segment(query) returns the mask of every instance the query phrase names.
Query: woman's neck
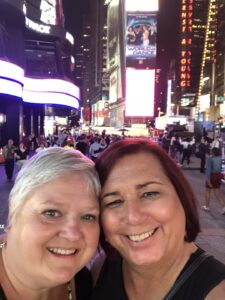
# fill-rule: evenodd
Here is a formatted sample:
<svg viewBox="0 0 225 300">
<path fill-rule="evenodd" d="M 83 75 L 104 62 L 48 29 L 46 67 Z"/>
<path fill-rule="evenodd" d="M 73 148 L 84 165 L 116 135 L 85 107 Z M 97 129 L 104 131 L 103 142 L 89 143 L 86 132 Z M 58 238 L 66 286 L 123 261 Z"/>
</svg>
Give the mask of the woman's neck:
<svg viewBox="0 0 225 300">
<path fill-rule="evenodd" d="M 169 259 L 168 258 L 152 265 L 138 267 L 130 264 L 123 260 L 123 272 L 124 284 L 127 295 L 130 300 L 155 300 L 162 299 L 170 289 L 184 267 L 191 255 L 191 254 L 195 252 L 197 248 L 193 243 L 187 243 L 183 250 L 179 251 L 179 255 L 178 253 Z"/>
</svg>

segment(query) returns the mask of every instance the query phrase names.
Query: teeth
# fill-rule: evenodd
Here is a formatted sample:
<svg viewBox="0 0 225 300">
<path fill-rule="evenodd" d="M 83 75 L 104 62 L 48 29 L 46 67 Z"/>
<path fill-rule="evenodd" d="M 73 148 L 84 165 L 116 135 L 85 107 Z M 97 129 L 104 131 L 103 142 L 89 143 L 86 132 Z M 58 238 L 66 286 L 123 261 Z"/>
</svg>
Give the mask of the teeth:
<svg viewBox="0 0 225 300">
<path fill-rule="evenodd" d="M 152 236 L 155 231 L 155 229 L 152 230 L 148 232 L 144 233 L 143 233 L 139 235 L 129 235 L 128 237 L 131 241 L 135 242 L 139 242 L 144 240 L 151 236 Z"/>
<path fill-rule="evenodd" d="M 49 251 L 56 254 L 65 255 L 69 255 L 74 254 L 78 251 L 76 249 L 72 249 L 68 250 L 60 248 L 48 248 Z"/>
</svg>

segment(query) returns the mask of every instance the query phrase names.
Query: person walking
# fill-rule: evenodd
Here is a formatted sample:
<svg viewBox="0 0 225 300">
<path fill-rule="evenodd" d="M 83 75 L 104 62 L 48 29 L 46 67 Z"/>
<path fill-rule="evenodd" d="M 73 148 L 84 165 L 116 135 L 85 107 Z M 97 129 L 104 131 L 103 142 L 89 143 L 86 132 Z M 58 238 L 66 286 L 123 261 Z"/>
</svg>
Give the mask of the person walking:
<svg viewBox="0 0 225 300">
<path fill-rule="evenodd" d="M 190 162 L 190 157 L 192 153 L 192 146 L 195 142 L 195 140 L 193 139 L 187 138 L 185 139 L 180 141 L 180 142 L 183 147 L 183 150 L 181 162 L 182 166 L 185 160 L 187 161 L 187 165 L 189 166 Z"/>
<path fill-rule="evenodd" d="M 11 181 L 13 176 L 14 168 L 14 161 L 15 151 L 16 147 L 14 145 L 14 141 L 12 139 L 8 139 L 8 140 L 7 144 L 3 147 L 3 155 L 5 162 L 5 171 L 8 181 Z"/>
<path fill-rule="evenodd" d="M 198 156 L 196 157 L 200 158 L 200 173 L 205 173 L 206 153 L 207 155 L 208 149 L 207 142 L 204 137 L 202 137 L 200 143 L 198 147 L 198 152 L 197 150 Z"/>
<path fill-rule="evenodd" d="M 96 160 L 101 150 L 101 146 L 99 141 L 99 137 L 95 136 L 94 138 L 94 142 L 90 145 L 89 152 L 90 158 L 94 161 Z"/>
<path fill-rule="evenodd" d="M 222 196 L 220 191 L 221 181 L 221 175 L 222 159 L 220 155 L 220 151 L 219 148 L 214 147 L 212 150 L 212 156 L 208 157 L 206 164 L 206 177 L 205 198 L 205 204 L 202 208 L 206 211 L 210 211 L 210 199 L 212 189 L 214 191 L 213 192 L 218 202 L 222 207 L 222 212 L 220 213 L 225 214 L 225 201 Z"/>
</svg>

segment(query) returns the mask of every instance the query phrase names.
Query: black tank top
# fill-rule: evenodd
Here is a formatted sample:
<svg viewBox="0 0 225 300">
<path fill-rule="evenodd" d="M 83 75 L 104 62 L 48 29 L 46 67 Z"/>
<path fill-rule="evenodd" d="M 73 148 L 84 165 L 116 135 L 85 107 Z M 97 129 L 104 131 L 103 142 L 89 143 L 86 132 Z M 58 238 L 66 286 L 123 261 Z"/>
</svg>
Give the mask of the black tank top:
<svg viewBox="0 0 225 300">
<path fill-rule="evenodd" d="M 201 263 L 201 264 L 187 280 L 177 292 L 173 299 L 174 300 L 188 300 L 192 299 L 197 300 L 203 300 L 209 292 L 221 282 L 225 279 L 225 265 L 220 262 L 210 255 L 206 260 Z M 94 290 L 93 295 L 93 300 L 129 300 L 126 294 L 124 287 L 122 273 L 122 258 L 110 260 L 108 258 L 104 263 Z M 193 261 L 197 257 L 204 252 L 202 249 L 197 249 L 195 253 L 193 253 L 178 277 L 178 279 L 185 270 Z"/>
</svg>

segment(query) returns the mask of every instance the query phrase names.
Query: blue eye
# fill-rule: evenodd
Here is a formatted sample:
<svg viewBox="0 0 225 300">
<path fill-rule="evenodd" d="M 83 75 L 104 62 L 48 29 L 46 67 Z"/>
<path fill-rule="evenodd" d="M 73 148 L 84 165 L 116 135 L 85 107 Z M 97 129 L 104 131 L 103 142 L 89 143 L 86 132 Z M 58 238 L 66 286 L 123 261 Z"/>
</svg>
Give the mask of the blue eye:
<svg viewBox="0 0 225 300">
<path fill-rule="evenodd" d="M 82 220 L 88 221 L 92 222 L 97 220 L 97 217 L 95 215 L 89 214 L 85 214 L 87 215 L 82 216 Z"/>
<path fill-rule="evenodd" d="M 56 210 L 47 210 L 43 212 L 44 215 L 49 218 L 55 218 L 60 216 L 60 213 Z"/>
</svg>

